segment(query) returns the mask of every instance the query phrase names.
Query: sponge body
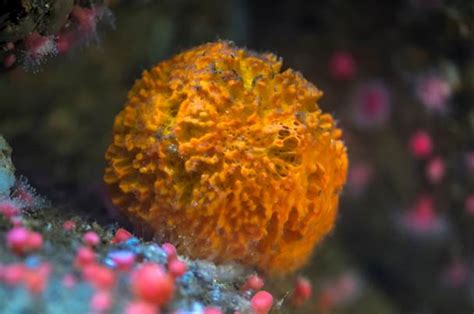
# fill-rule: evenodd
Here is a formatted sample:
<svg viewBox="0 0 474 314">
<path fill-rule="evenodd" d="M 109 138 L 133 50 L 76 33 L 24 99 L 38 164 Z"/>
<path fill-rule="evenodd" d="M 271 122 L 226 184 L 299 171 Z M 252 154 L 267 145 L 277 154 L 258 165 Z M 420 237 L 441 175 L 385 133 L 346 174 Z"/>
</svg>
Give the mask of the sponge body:
<svg viewBox="0 0 474 314">
<path fill-rule="evenodd" d="M 144 73 L 129 92 L 128 102 L 115 119 L 112 142 L 106 153 L 107 164 L 104 179 L 110 190 L 112 200 L 135 225 L 152 231 L 159 237 L 176 243 L 181 252 L 197 258 L 207 258 L 219 262 L 235 261 L 258 268 L 268 273 L 281 274 L 291 272 L 304 264 L 315 246 L 333 227 L 337 211 L 339 195 L 345 182 L 348 163 L 346 149 L 341 139 L 342 132 L 337 128 L 331 115 L 323 113 L 316 104 L 323 93 L 292 69 L 281 72 L 281 61 L 272 54 L 258 54 L 237 48 L 227 41 L 203 45 L 182 53 Z"/>
</svg>

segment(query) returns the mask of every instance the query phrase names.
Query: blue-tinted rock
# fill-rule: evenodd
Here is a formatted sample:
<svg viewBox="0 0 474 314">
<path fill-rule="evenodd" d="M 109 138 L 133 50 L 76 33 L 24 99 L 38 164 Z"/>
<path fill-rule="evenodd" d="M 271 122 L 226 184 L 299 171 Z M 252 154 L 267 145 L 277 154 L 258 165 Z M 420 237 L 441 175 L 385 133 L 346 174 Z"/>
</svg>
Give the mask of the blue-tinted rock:
<svg viewBox="0 0 474 314">
<path fill-rule="evenodd" d="M 0 196 L 4 195 L 8 195 L 12 186 L 13 186 L 15 182 L 14 171 L 14 167 L 11 160 L 11 149 L 5 139 L 0 135 Z"/>
</svg>

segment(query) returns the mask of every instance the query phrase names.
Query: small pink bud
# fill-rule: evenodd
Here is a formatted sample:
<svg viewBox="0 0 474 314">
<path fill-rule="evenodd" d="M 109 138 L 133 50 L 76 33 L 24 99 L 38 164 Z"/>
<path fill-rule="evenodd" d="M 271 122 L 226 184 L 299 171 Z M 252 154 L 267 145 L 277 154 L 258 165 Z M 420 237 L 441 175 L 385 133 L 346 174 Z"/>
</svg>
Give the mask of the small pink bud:
<svg viewBox="0 0 474 314">
<path fill-rule="evenodd" d="M 75 32 L 67 31 L 62 31 L 57 35 L 55 40 L 58 52 L 58 53 L 63 54 L 67 53 L 74 45 L 77 40 L 76 38 L 77 36 L 73 33 Z"/>
<path fill-rule="evenodd" d="M 223 313 L 219 308 L 215 307 L 206 307 L 204 310 L 204 314 L 221 314 Z"/>
<path fill-rule="evenodd" d="M 2 214 L 7 218 L 11 218 L 15 216 L 19 215 L 20 211 L 20 207 L 17 205 L 12 201 L 8 201 L 3 200 L 5 201 L 0 201 L 0 214 Z"/>
<path fill-rule="evenodd" d="M 90 246 L 95 246 L 99 244 L 100 242 L 100 238 L 96 232 L 92 231 L 89 231 L 84 234 L 83 239 L 84 243 Z"/>
<path fill-rule="evenodd" d="M 445 173 L 445 165 L 444 160 L 440 157 L 434 157 L 434 158 L 430 160 L 426 166 L 425 171 L 426 176 L 429 182 L 433 184 L 438 184 L 443 180 Z"/>
<path fill-rule="evenodd" d="M 125 310 L 125 314 L 159 314 L 159 310 L 157 306 L 154 304 L 149 303 L 142 301 L 132 301 L 127 305 Z"/>
<path fill-rule="evenodd" d="M 89 282 L 98 289 L 110 289 L 115 285 L 116 279 L 115 273 L 107 267 L 95 264 L 89 264 L 84 267 L 83 272 L 84 279 Z"/>
<path fill-rule="evenodd" d="M 452 88 L 448 80 L 441 76 L 436 74 L 430 74 L 426 75 L 423 75 L 417 80 L 416 85 L 416 93 L 420 101 L 427 109 L 435 111 L 444 112 L 446 109 L 446 105 L 452 93 Z"/>
<path fill-rule="evenodd" d="M 76 254 L 75 261 L 75 266 L 79 268 L 81 268 L 87 265 L 94 263 L 96 260 L 96 255 L 94 251 L 88 247 L 80 247 Z"/>
<path fill-rule="evenodd" d="M 121 251 L 119 252 L 111 253 L 110 257 L 115 264 L 116 264 L 118 269 L 122 271 L 126 271 L 130 269 L 133 265 L 135 261 L 135 254 L 131 252 L 125 251 Z"/>
<path fill-rule="evenodd" d="M 160 265 L 149 263 L 143 263 L 138 269 L 134 271 L 131 277 L 131 284 L 132 290 L 135 296 L 143 300 L 154 304 L 161 305 L 168 303 L 172 298 L 174 291 L 174 281 L 171 276 L 168 275 Z"/>
<path fill-rule="evenodd" d="M 43 244 L 43 239 L 41 234 L 37 232 L 30 232 L 28 236 L 27 245 L 29 251 L 38 250 L 42 248 Z"/>
<path fill-rule="evenodd" d="M 24 276 L 25 272 L 25 267 L 21 264 L 10 264 L 12 265 L 8 265 L 4 266 L 3 273 L 3 280 L 6 284 L 11 285 L 18 285 L 22 280 Z"/>
<path fill-rule="evenodd" d="M 422 159 L 426 158 L 431 155 L 433 149 L 433 145 L 431 137 L 427 132 L 423 130 L 419 130 L 412 134 L 411 138 L 409 143 L 411 151 L 415 158 Z"/>
<path fill-rule="evenodd" d="M 176 248 L 173 244 L 169 243 L 164 243 L 162 246 L 162 248 L 166 253 L 168 257 L 168 261 L 169 261 L 177 257 L 177 253 Z"/>
<path fill-rule="evenodd" d="M 112 305 L 112 297 L 110 292 L 108 291 L 100 290 L 96 292 L 95 292 L 91 300 L 91 308 L 96 311 L 103 312 L 109 310 Z"/>
<path fill-rule="evenodd" d="M 273 296 L 268 292 L 263 290 L 258 292 L 250 299 L 252 309 L 254 310 L 256 314 L 267 314 L 270 310 L 272 306 L 273 300 Z"/>
<path fill-rule="evenodd" d="M 75 6 L 71 12 L 71 16 L 78 24 L 79 31 L 80 30 L 84 32 L 87 33 L 95 32 L 96 28 L 97 20 L 96 12 L 94 9 L 84 8 L 83 8 L 79 6 Z"/>
<path fill-rule="evenodd" d="M 121 243 L 126 241 L 132 237 L 132 234 L 125 229 L 121 228 L 119 228 L 116 232 L 112 241 L 112 243 Z"/>
<path fill-rule="evenodd" d="M 248 277 L 245 283 L 242 287 L 241 290 L 252 290 L 256 291 L 261 289 L 264 285 L 264 281 L 263 280 L 260 276 L 256 275 L 252 275 Z"/>
<path fill-rule="evenodd" d="M 3 63 L 5 68 L 9 68 L 13 66 L 13 65 L 16 61 L 16 56 L 13 54 L 8 54 L 8 55 L 4 57 Z"/>
<path fill-rule="evenodd" d="M 310 298 L 312 293 L 312 286 L 310 282 L 305 278 L 299 277 L 296 282 L 295 284 L 293 296 L 292 300 L 293 304 L 298 305 L 296 306 L 300 305 Z"/>
<path fill-rule="evenodd" d="M 13 227 L 7 234 L 6 238 L 7 242 L 7 246 L 14 252 L 17 254 L 23 254 L 28 251 L 28 242 L 30 234 L 28 230 L 22 227 Z"/>
<path fill-rule="evenodd" d="M 329 67 L 330 73 L 333 78 L 337 80 L 349 80 L 353 78 L 355 74 L 356 68 L 355 62 L 353 56 L 349 52 L 343 51 L 337 51 L 332 54 L 329 63 Z"/>
<path fill-rule="evenodd" d="M 63 229 L 66 231 L 71 231 L 75 229 L 76 225 L 74 221 L 70 220 L 65 220 L 67 221 L 64 221 L 63 225 Z"/>
<path fill-rule="evenodd" d="M 34 294 L 38 294 L 43 292 L 46 286 L 51 269 L 48 264 L 41 264 L 38 268 L 33 270 L 29 270 L 25 272 L 25 276 L 24 278 L 26 286 L 30 292 Z"/>
<path fill-rule="evenodd" d="M 33 207 L 35 204 L 36 199 L 34 190 L 26 182 L 22 181 L 20 181 L 17 186 L 16 188 L 15 195 L 15 199 L 19 200 L 23 206 L 24 207 Z"/>
<path fill-rule="evenodd" d="M 187 266 L 185 262 L 181 261 L 178 259 L 174 259 L 169 262 L 168 269 L 171 275 L 176 278 L 181 276 L 186 272 L 187 268 Z"/>
<path fill-rule="evenodd" d="M 383 127 L 389 121 L 391 113 L 391 95 L 388 86 L 384 83 L 380 81 L 372 81 L 358 85 L 356 89 L 351 101 L 352 115 L 354 122 L 358 127 L 367 129 Z"/>
</svg>

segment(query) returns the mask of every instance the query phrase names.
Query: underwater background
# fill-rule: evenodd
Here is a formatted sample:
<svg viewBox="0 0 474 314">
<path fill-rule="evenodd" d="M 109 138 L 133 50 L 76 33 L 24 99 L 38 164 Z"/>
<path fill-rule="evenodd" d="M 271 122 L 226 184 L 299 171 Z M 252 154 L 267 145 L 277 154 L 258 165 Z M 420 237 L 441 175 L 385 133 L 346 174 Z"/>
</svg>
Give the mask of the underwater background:
<svg viewBox="0 0 474 314">
<path fill-rule="evenodd" d="M 111 140 L 114 117 L 126 102 L 127 92 L 143 71 L 176 54 L 197 45 L 222 39 L 258 52 L 271 52 L 283 58 L 283 67 L 296 70 L 325 93 L 319 103 L 322 110 L 332 114 L 343 131 L 349 157 L 348 179 L 342 195 L 335 229 L 315 250 L 309 264 L 292 276 L 265 280 L 265 289 L 273 294 L 274 306 L 270 313 L 473 313 L 474 303 L 474 2 L 460 0 L 350 1 L 260 0 L 197 1 L 185 0 L 64 1 L 63 6 L 45 1 L 0 1 L 0 72 L 0 133 L 13 149 L 12 160 L 17 174 L 24 176 L 48 204 L 49 212 L 37 209 L 28 213 L 32 228 L 41 233 L 45 220 L 53 224 L 45 232 L 54 241 L 63 226 L 55 217 L 74 220 L 77 225 L 77 240 L 74 234 L 55 244 L 66 248 L 48 250 L 61 253 L 40 255 L 58 267 L 66 260 L 72 260 L 82 233 L 93 229 L 103 238 L 110 240 L 119 225 L 132 231 L 132 227 L 111 207 L 102 178 L 105 166 L 104 153 Z M 77 308 L 77 313 L 87 312 L 93 291 L 79 283 L 73 297 L 58 297 L 58 291 L 33 300 L 20 288 L 15 294 L 5 282 L 0 290 L 0 313 L 36 313 L 38 308 L 28 307 L 41 302 L 43 313 L 62 313 L 63 309 Z M 204 313 L 204 305 L 213 304 L 210 292 L 196 292 L 204 279 L 198 277 L 172 306 L 177 313 Z M 244 274 L 236 270 L 229 278 L 220 277 L 223 296 L 218 303 L 229 314 L 251 297 L 231 295 L 230 289 L 244 281 Z M 300 275 L 312 284 L 312 293 L 303 304 L 290 304 L 290 296 Z M 125 306 L 119 295 L 126 286 L 124 282 L 113 295 L 119 304 L 93 313 L 121 312 Z M 20 263 L 25 258 L 12 256 L 4 243 L 0 247 L 0 263 Z M 167 259 L 144 244 L 137 244 L 142 255 L 151 254 L 150 260 Z M 61 21 L 53 14 L 40 14 L 48 4 L 62 12 L 72 12 Z M 5 30 L 30 18 L 35 21 L 30 28 Z M 3 220 L 0 225 L 2 243 L 11 225 Z M 204 266 L 196 262 L 187 266 L 200 272 Z M 52 276 L 50 285 L 59 285 L 61 280 Z M 69 30 L 60 27 L 69 21 L 73 25 Z M 14 301 L 19 303 L 7 308 L 4 304 Z M 42 38 L 30 37 L 37 30 Z M 93 11 L 71 10 L 84 7 Z M 205 272 L 217 275 L 207 266 Z"/>
</svg>

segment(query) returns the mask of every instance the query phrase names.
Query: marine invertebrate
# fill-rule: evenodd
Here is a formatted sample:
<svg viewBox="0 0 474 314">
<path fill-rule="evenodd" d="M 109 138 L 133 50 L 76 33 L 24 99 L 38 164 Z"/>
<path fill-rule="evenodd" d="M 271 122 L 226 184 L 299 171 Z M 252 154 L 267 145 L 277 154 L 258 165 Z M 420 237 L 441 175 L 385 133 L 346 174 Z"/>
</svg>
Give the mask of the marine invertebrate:
<svg viewBox="0 0 474 314">
<path fill-rule="evenodd" d="M 251 306 L 253 310 L 256 314 L 267 314 L 270 310 L 272 306 L 273 302 L 273 297 L 269 292 L 265 291 L 259 291 L 252 297 L 251 302 Z"/>
<path fill-rule="evenodd" d="M 414 157 L 418 159 L 422 159 L 427 158 L 432 154 L 433 150 L 433 141 L 431 135 L 427 131 L 423 130 L 416 130 L 411 136 L 409 140 L 409 144 L 411 152 Z"/>
<path fill-rule="evenodd" d="M 436 112 L 447 112 L 447 104 L 453 92 L 453 88 L 447 78 L 440 74 L 434 73 L 427 74 L 421 75 L 417 78 L 415 85 L 415 89 L 416 95 L 419 101 L 424 105 L 426 109 Z"/>
<path fill-rule="evenodd" d="M 329 71 L 332 77 L 337 80 L 349 80 L 353 79 L 357 71 L 357 66 L 355 60 L 353 56 L 349 51 L 340 50 L 332 53 L 329 62 Z"/>
<path fill-rule="evenodd" d="M 310 281 L 306 278 L 302 277 L 298 277 L 294 285 L 294 288 L 291 299 L 292 304 L 296 306 L 301 306 L 302 304 L 310 299 L 312 294 L 312 285 Z"/>
<path fill-rule="evenodd" d="M 372 129 L 382 127 L 389 121 L 391 113 L 391 99 L 389 89 L 383 82 L 374 80 L 360 85 L 356 89 L 352 101 L 352 116 L 356 126 L 362 129 Z"/>
<path fill-rule="evenodd" d="M 109 187 L 112 200 L 139 228 L 148 227 L 160 237 L 175 243 L 182 252 L 198 258 L 210 258 L 220 262 L 232 260 L 256 267 L 270 273 L 284 273 L 294 270 L 304 264 L 314 247 L 332 228 L 336 216 L 339 194 L 345 181 L 348 161 L 340 130 L 336 127 L 332 116 L 321 111 L 316 103 L 323 93 L 292 69 L 281 71 L 282 61 L 272 54 L 258 54 L 238 48 L 227 42 L 203 44 L 159 64 L 150 71 L 145 71 L 128 95 L 128 102 L 115 119 L 113 141 L 106 153 L 107 165 L 104 178 Z"/>
<path fill-rule="evenodd" d="M 436 204 L 433 197 L 430 195 L 419 195 L 412 207 L 397 218 L 400 230 L 408 235 L 420 240 L 431 239 L 444 239 L 450 233 L 450 227 L 448 222 L 442 214 L 437 211 Z"/>
<path fill-rule="evenodd" d="M 22 313 L 34 307 L 39 298 L 43 299 L 44 312 L 67 312 L 67 307 L 71 313 L 102 312 L 139 313 L 177 312 L 182 313 L 198 312 L 220 313 L 249 312 L 251 294 L 239 291 L 238 285 L 245 274 L 240 267 L 228 266 L 217 266 L 209 262 L 179 257 L 173 244 L 165 243 L 161 247 L 152 242 L 144 243 L 124 229 L 111 226 L 106 229 L 95 223 L 90 224 L 77 217 L 70 219 L 70 215 L 61 216 L 65 211 L 48 206 L 32 209 L 30 201 L 39 198 L 26 183 L 26 179 L 14 178 L 17 184 L 11 187 L 11 193 L 0 195 L 0 286 L 0 313 Z M 0 147 L 0 152 L 9 158 L 11 151 L 5 140 Z M 52 222 L 51 217 L 58 217 Z M 45 229 L 46 221 L 50 224 Z"/>
<path fill-rule="evenodd" d="M 21 64 L 27 69 L 34 71 L 47 60 L 52 58 L 59 54 L 67 53 L 72 47 L 87 43 L 98 43 L 97 27 L 99 23 L 113 25 L 113 17 L 111 11 L 100 1 L 75 1 L 71 0 L 57 1 L 50 0 L 38 1 L 17 1 L 1 4 L 0 21 L 0 65 L 0 71 L 11 69 L 17 64 Z"/>
</svg>

